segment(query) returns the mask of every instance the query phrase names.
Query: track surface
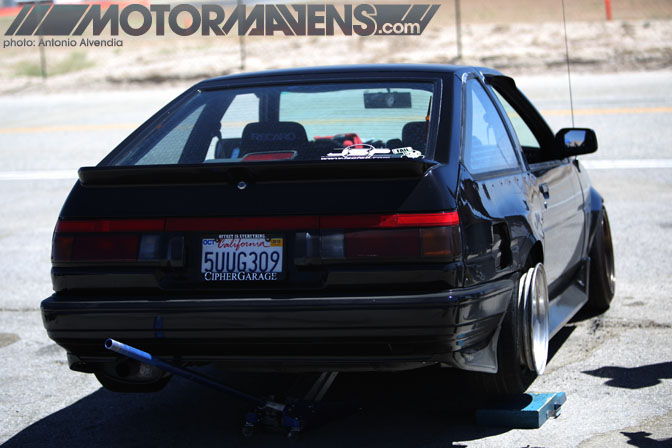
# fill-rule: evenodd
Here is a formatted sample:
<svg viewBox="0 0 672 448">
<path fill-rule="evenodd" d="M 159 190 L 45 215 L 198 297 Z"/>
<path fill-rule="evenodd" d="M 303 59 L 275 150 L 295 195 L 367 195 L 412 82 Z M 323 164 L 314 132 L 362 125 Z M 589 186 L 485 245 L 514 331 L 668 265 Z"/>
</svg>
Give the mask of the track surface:
<svg viewBox="0 0 672 448">
<path fill-rule="evenodd" d="M 585 76 L 574 77 L 576 125 L 595 128 L 601 146 L 597 154 L 584 157 L 595 185 L 605 198 L 610 215 L 616 255 L 617 293 L 612 309 L 602 316 L 577 318 L 552 341 L 552 356 L 546 374 L 532 385 L 531 392 L 566 391 L 568 398 L 561 416 L 537 430 L 514 430 L 475 426 L 467 409 L 473 402 L 461 392 L 461 375 L 448 373 L 438 377 L 417 373 L 352 375 L 339 377 L 329 397 L 334 400 L 357 398 L 363 409 L 356 415 L 329 424 L 305 435 L 297 444 L 304 446 L 486 446 L 669 446 L 672 441 L 672 269 L 669 261 L 672 243 L 672 72 Z M 76 167 L 94 164 L 131 130 L 179 92 L 172 90 L 0 97 L 0 276 L 2 283 L 0 298 L 0 433 L 0 443 L 7 447 L 68 446 L 273 446 L 285 443 L 275 435 L 261 435 L 245 443 L 239 437 L 241 418 L 249 406 L 180 379 L 174 379 L 164 391 L 150 395 L 118 395 L 102 390 L 93 376 L 68 371 L 64 352 L 46 337 L 38 312 L 40 300 L 50 294 L 49 265 L 50 237 L 60 207 L 74 181 Z M 554 129 L 571 126 L 566 79 L 561 76 L 517 77 L 518 84 L 545 114 Z M 206 374 L 223 377 L 261 392 L 288 379 L 227 375 L 205 368 Z"/>
</svg>

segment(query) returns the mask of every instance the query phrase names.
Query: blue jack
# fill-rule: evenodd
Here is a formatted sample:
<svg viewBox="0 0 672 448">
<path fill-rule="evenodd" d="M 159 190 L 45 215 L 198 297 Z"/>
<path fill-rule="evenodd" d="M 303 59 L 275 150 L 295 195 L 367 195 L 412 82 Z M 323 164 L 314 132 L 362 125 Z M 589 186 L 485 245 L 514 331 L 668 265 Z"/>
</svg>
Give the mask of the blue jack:
<svg viewBox="0 0 672 448">
<path fill-rule="evenodd" d="M 478 425 L 526 429 L 534 429 L 539 428 L 550 418 L 555 418 L 559 416 L 561 412 L 561 406 L 566 402 L 566 395 L 563 391 L 558 393 L 546 393 L 538 394 L 528 393 L 520 396 L 507 398 L 505 401 L 501 401 L 486 409 L 481 409 L 476 411 L 476 417 Z"/>
</svg>

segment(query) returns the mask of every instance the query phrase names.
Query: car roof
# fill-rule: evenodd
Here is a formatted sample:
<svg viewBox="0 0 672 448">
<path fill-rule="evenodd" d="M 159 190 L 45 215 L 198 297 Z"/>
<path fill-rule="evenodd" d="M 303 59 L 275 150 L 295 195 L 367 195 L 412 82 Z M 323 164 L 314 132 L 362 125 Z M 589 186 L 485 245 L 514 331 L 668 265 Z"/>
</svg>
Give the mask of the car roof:
<svg viewBox="0 0 672 448">
<path fill-rule="evenodd" d="M 250 80 L 259 78 L 286 77 L 303 77 L 315 75 L 331 75 L 362 73 L 394 73 L 405 72 L 444 74 L 453 74 L 460 76 L 465 73 L 479 73 L 495 75 L 503 75 L 497 71 L 489 68 L 481 67 L 440 64 L 359 64 L 357 65 L 346 65 L 324 66 L 280 69 L 255 72 L 240 73 L 213 78 L 202 81 L 196 87 L 204 85 L 213 86 L 226 84 L 231 81 Z"/>
</svg>

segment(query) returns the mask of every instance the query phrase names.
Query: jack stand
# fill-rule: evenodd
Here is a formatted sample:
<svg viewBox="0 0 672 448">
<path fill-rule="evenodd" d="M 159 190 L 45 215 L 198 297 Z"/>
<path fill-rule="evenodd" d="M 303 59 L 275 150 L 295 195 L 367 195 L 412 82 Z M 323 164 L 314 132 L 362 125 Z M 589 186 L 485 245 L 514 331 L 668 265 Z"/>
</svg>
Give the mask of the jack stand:
<svg viewBox="0 0 672 448">
<path fill-rule="evenodd" d="M 555 393 L 535 394 L 529 393 L 514 397 L 511 397 L 505 401 L 500 401 L 490 408 L 477 410 L 476 414 L 477 424 L 484 426 L 494 426 L 524 429 L 535 429 L 539 428 L 551 417 L 556 418 L 561 414 L 561 406 L 566 402 L 566 396 L 565 392 Z"/>
</svg>

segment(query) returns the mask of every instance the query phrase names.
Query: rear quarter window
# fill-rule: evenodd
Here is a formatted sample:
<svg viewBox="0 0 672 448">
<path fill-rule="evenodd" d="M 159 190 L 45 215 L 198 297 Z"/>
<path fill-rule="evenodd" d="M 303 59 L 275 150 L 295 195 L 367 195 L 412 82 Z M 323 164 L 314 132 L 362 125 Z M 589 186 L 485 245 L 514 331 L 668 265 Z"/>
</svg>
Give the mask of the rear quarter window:
<svg viewBox="0 0 672 448">
<path fill-rule="evenodd" d="M 520 165 L 513 145 L 504 123 L 491 99 L 479 82 L 475 78 L 467 81 L 466 96 L 467 109 L 466 118 L 464 164 L 471 174 L 479 174 L 516 169 L 520 169 Z"/>
<path fill-rule="evenodd" d="M 171 164 L 178 164 L 184 148 L 196 122 L 206 106 L 202 105 L 192 112 L 183 120 L 164 135 L 140 158 L 133 164 L 140 165 Z"/>
</svg>

